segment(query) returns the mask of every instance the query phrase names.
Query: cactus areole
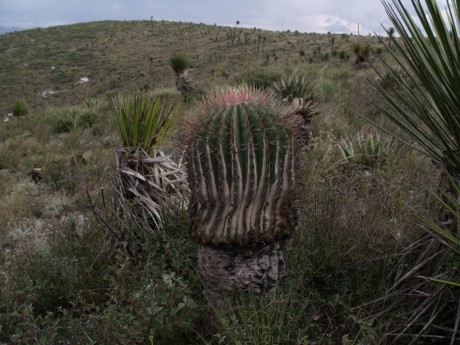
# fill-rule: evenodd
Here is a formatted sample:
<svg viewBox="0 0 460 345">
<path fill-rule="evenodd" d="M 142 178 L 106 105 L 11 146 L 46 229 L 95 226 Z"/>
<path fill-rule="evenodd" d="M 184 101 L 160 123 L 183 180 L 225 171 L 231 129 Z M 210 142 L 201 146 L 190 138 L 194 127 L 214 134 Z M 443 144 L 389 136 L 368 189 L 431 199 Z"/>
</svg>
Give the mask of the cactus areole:
<svg viewBox="0 0 460 345">
<path fill-rule="evenodd" d="M 247 88 L 225 89 L 210 95 L 201 102 L 189 118 L 186 134 L 189 183 L 191 191 L 190 214 L 190 230 L 201 244 L 219 247 L 266 245 L 289 236 L 295 225 L 296 212 L 294 205 L 296 184 L 294 152 L 295 146 L 292 128 L 281 115 L 280 107 L 271 96 L 262 91 Z"/>
</svg>

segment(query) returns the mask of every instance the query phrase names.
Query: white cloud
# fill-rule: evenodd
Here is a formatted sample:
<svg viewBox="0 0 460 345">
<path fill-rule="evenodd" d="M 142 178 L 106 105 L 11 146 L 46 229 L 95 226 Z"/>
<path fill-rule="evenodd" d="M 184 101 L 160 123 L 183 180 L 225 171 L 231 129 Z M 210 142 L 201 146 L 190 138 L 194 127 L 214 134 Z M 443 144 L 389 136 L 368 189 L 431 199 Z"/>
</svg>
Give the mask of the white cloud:
<svg viewBox="0 0 460 345">
<path fill-rule="evenodd" d="M 112 1 L 100 0 L 81 0 L 77 1 L 65 0 L 0 0 L 0 26 L 11 26 L 30 27 L 56 25 L 97 20 L 116 19 L 148 19 L 152 16 L 156 19 L 163 19 L 183 21 L 202 22 L 210 24 L 216 23 L 220 25 L 234 25 L 238 19 L 243 27 L 257 27 L 273 30 L 298 30 L 302 32 L 326 32 L 330 31 L 357 32 L 358 22 L 362 34 L 377 32 L 381 31 L 380 24 L 386 20 L 386 16 L 381 0 L 224 0 L 116 0 Z M 402 0 L 409 5 L 410 0 Z M 440 0 L 444 5 L 447 0 Z"/>
</svg>

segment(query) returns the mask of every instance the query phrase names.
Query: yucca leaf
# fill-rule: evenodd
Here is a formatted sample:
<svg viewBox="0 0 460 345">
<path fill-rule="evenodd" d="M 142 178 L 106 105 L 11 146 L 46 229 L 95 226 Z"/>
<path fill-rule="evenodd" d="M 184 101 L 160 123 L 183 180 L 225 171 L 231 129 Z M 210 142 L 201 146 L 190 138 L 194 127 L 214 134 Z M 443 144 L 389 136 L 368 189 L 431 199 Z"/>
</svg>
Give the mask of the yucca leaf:
<svg viewBox="0 0 460 345">
<path fill-rule="evenodd" d="M 416 143 L 415 147 L 442 165 L 447 165 L 449 170 L 460 172 L 460 99 L 460 53 L 458 33 L 460 23 L 458 2 L 448 2 L 447 20 L 444 19 L 442 12 L 435 0 L 426 0 L 425 5 L 419 0 L 411 0 L 420 25 L 400 0 L 392 0 L 392 4 L 383 2 L 386 11 L 401 40 L 396 40 L 394 51 L 388 50 L 397 64 L 397 68 L 404 74 L 406 78 L 395 78 L 395 85 L 386 90 L 375 81 L 370 81 L 391 107 L 382 107 L 382 112 L 408 135 Z M 395 77 L 401 73 L 382 60 L 386 73 Z M 383 72 L 377 70 L 378 75 L 383 78 Z"/>
<path fill-rule="evenodd" d="M 148 153 L 163 143 L 176 119 L 178 114 L 178 108 L 167 107 L 161 104 L 159 100 L 156 100 L 150 96 L 137 94 L 130 97 L 123 97 L 120 93 L 109 98 L 109 102 L 111 106 L 113 123 L 121 140 L 124 147 L 130 148 L 134 151 L 140 148 Z"/>
<path fill-rule="evenodd" d="M 456 287 L 460 287 L 460 283 L 450 281 L 441 279 L 433 278 L 423 277 L 421 276 L 419 277 L 425 279 L 440 283 L 447 285 L 456 286 Z"/>
</svg>

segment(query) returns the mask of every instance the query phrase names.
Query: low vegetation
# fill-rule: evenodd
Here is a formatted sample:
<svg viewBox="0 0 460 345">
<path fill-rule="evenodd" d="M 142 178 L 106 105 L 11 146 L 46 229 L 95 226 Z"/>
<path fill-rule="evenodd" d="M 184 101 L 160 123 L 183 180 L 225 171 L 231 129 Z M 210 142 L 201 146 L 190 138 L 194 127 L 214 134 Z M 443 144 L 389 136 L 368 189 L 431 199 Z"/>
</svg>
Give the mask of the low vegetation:
<svg viewBox="0 0 460 345">
<path fill-rule="evenodd" d="M 166 22 L 100 22 L 26 31 L 0 36 L 0 45 L 6 59 L 0 68 L 6 91 L 0 95 L 0 109 L 6 116 L 0 127 L 0 343 L 19 344 L 455 344 L 458 340 L 458 269 L 459 265 L 457 221 L 458 206 L 457 126 L 457 94 L 448 92 L 458 80 L 458 55 L 458 28 L 442 33 L 443 16 L 435 16 L 437 7 L 429 7 L 431 17 L 421 25 L 437 25 L 432 46 L 423 39 L 412 41 L 402 34 L 411 23 L 397 22 L 398 0 L 387 6 L 394 28 L 390 38 L 308 34 Z M 269 296 L 246 291 L 244 284 L 226 292 L 223 303 L 212 303 L 203 292 L 211 285 L 197 263 L 216 230 L 206 212 L 218 207 L 221 197 L 197 214 L 204 197 L 219 183 L 232 185 L 236 179 L 219 176 L 223 164 L 233 170 L 235 161 L 252 154 L 237 150 L 222 163 L 205 155 L 209 146 L 219 150 L 231 140 L 215 130 L 222 106 L 215 98 L 227 91 L 228 106 L 247 122 L 235 125 L 234 145 L 248 145 L 260 139 L 256 128 L 267 126 L 266 98 L 286 122 L 295 122 L 296 149 L 295 169 L 297 197 L 294 208 L 273 211 L 280 216 L 287 210 L 294 226 L 286 229 L 289 238 L 261 231 L 227 247 L 229 236 L 216 245 L 231 251 L 263 238 L 263 242 L 284 241 L 282 254 L 286 269 Z M 255 115 L 250 104 L 239 105 L 228 93 L 246 90 L 265 99 Z M 182 160 L 185 149 L 188 164 L 200 162 L 200 169 L 188 173 L 196 182 L 189 190 Z M 417 74 L 419 64 L 445 58 L 443 65 L 431 65 L 429 77 Z M 265 159 L 276 169 L 278 161 L 254 149 L 254 167 Z M 193 76 L 193 89 L 185 90 L 178 78 L 186 70 Z M 448 14 L 450 21 L 458 24 L 459 6 L 455 3 Z M 12 104 L 28 111 L 8 116 Z M 206 168 L 213 180 L 198 181 Z M 431 53 L 417 62 L 419 50 Z M 285 129 L 281 125 L 275 129 L 284 140 Z M 136 57 L 129 53 L 136 46 Z M 203 109 L 210 119 L 203 119 Z"/>
</svg>

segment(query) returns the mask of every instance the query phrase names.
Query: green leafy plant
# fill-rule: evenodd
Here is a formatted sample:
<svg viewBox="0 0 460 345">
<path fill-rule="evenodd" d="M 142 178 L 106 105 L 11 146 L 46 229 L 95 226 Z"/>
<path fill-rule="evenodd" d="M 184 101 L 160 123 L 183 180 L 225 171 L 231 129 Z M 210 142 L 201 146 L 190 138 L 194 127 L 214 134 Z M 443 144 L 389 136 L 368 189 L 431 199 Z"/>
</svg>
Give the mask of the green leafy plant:
<svg viewBox="0 0 460 345">
<path fill-rule="evenodd" d="M 72 106 L 60 109 L 54 108 L 48 110 L 48 116 L 47 120 L 51 125 L 53 132 L 58 133 L 70 133 L 74 131 L 80 130 L 92 127 L 96 120 L 96 115 L 93 109 L 86 109 L 79 107 Z"/>
<path fill-rule="evenodd" d="M 28 108 L 26 104 L 23 100 L 19 100 L 15 102 L 14 102 L 12 106 L 11 105 L 11 110 L 14 116 L 18 117 L 27 115 L 28 113 Z"/>
<path fill-rule="evenodd" d="M 460 263 L 460 240 L 459 233 L 450 231 L 449 226 L 451 224 L 444 224 L 427 217 L 422 217 L 418 216 L 422 227 L 424 229 L 437 238 L 448 248 L 449 248 L 455 257 L 452 261 L 452 270 L 445 272 L 443 280 L 438 277 L 425 277 L 428 279 L 436 282 L 453 286 L 460 287 L 460 281 L 454 281 L 450 280 L 455 276 L 457 280 L 459 279 L 458 270 Z M 460 207 L 460 201 L 457 196 L 460 195 L 460 184 L 451 177 L 449 183 L 453 190 L 449 192 L 443 191 L 439 194 L 433 193 L 433 195 L 439 205 L 450 214 L 453 215 L 453 219 L 459 219 Z"/>
<path fill-rule="evenodd" d="M 314 82 L 310 75 L 303 76 L 297 75 L 291 75 L 274 82 L 271 89 L 275 98 L 281 102 L 286 108 L 286 117 L 298 122 L 301 128 L 299 137 L 305 146 L 310 138 L 310 131 L 309 126 L 314 116 L 319 113 L 315 110 L 316 105 L 313 101 L 313 92 Z"/>
<path fill-rule="evenodd" d="M 391 65 L 383 60 L 384 72 L 376 71 L 382 79 L 387 75 L 393 76 L 404 93 L 394 92 L 394 88 L 386 90 L 376 82 L 370 81 L 390 106 L 381 109 L 387 117 L 391 120 L 411 138 L 417 145 L 410 145 L 415 149 L 422 152 L 453 173 L 460 174 L 460 134 L 460 122 L 456 120 L 460 110 L 460 94 L 456 92 L 460 75 L 460 60 L 458 48 L 460 44 L 458 29 L 460 18 L 458 3 L 449 4 L 446 22 L 438 5 L 434 1 L 426 0 L 424 6 L 420 0 L 412 0 L 415 11 L 422 24 L 421 28 L 400 1 L 393 0 L 394 7 L 385 4 L 386 10 L 400 37 L 400 41 L 395 41 L 393 47 L 395 52 L 389 51 L 397 64 Z M 408 78 L 400 78 L 401 73 Z"/>
<path fill-rule="evenodd" d="M 394 66 L 393 68 L 392 66 L 392 71 L 386 70 L 385 70 L 381 72 L 381 76 L 376 77 L 376 80 L 384 90 L 391 87 L 396 88 L 400 86 L 399 81 L 398 83 L 399 79 L 400 79 L 404 77 L 402 69 L 400 66 Z"/>
<path fill-rule="evenodd" d="M 85 98 L 84 101 L 85 105 L 89 108 L 93 108 L 93 107 L 97 106 L 98 102 L 98 101 L 97 97 L 87 97 L 89 98 Z"/>
</svg>

